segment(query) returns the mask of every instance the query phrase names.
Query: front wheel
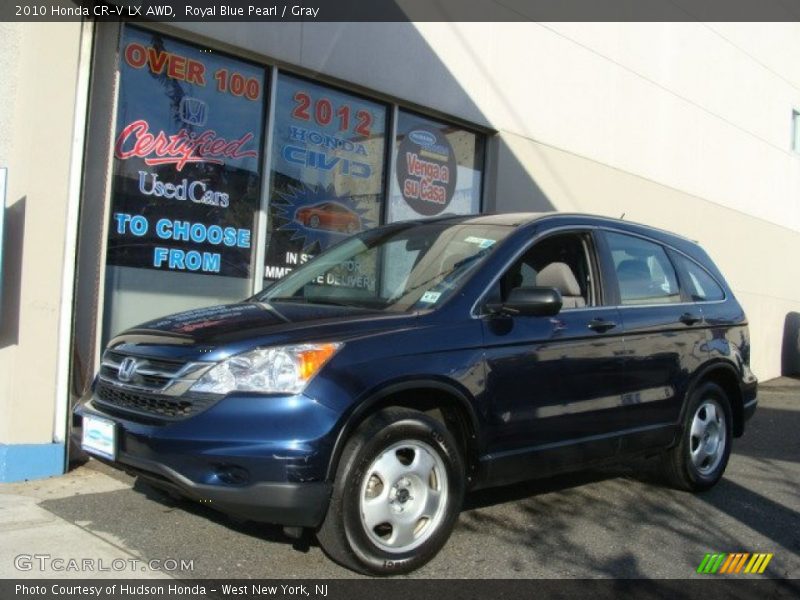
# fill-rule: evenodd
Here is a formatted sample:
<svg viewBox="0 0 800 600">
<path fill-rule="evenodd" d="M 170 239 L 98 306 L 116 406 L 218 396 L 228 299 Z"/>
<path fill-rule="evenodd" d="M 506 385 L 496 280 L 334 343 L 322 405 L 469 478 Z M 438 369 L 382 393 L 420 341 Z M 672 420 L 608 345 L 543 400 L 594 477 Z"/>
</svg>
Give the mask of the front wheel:
<svg viewBox="0 0 800 600">
<path fill-rule="evenodd" d="M 447 541 L 459 514 L 465 487 L 465 471 L 461 455 L 451 433 L 438 421 L 420 412 L 401 408 L 390 408 L 377 413 L 362 424 L 348 442 L 341 457 L 328 513 L 317 535 L 322 548 L 337 562 L 359 572 L 380 575 L 407 573 L 427 563 Z"/>
<path fill-rule="evenodd" d="M 701 385 L 693 392 L 689 401 L 684 419 L 682 436 L 680 442 L 662 456 L 662 470 L 669 483 L 677 488 L 692 491 L 701 491 L 711 488 L 722 478 L 730 456 L 732 436 L 732 420 L 730 402 L 724 390 L 714 383 L 708 382 Z"/>
</svg>

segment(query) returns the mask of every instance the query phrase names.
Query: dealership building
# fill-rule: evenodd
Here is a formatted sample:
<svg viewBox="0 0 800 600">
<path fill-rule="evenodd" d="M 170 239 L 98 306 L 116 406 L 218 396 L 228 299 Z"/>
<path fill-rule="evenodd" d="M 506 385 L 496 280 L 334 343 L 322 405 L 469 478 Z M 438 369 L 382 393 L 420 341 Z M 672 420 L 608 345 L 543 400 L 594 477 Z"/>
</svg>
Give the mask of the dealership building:
<svg viewBox="0 0 800 600">
<path fill-rule="evenodd" d="M 123 329 L 164 314 L 246 298 L 352 232 L 403 219 L 488 212 L 539 211 L 585 212 L 644 223 L 698 240 L 720 267 L 750 318 L 753 370 L 762 381 L 800 370 L 796 362 L 800 300 L 800 29 L 796 23 L 259 23 L 103 23 L 1 23 L 0 173 L 4 186 L 0 327 L 0 482 L 62 474 L 67 467 L 70 407 L 89 388 L 105 342 Z M 341 285 L 362 285 L 366 274 L 355 272 Z"/>
</svg>

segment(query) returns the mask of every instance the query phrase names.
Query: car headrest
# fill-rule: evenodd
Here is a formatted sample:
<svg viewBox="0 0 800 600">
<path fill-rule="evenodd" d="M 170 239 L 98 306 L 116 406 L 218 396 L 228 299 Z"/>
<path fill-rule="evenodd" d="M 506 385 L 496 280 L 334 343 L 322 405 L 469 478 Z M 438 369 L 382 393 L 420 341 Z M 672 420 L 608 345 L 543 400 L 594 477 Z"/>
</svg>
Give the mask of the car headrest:
<svg viewBox="0 0 800 600">
<path fill-rule="evenodd" d="M 539 272 L 536 278 L 536 282 L 537 286 L 557 288 L 563 296 L 581 296 L 581 290 L 572 270 L 566 263 L 560 262 L 553 262 L 548 265 Z"/>
<path fill-rule="evenodd" d="M 623 261 L 617 266 L 616 271 L 619 279 L 628 281 L 636 279 L 640 279 L 649 281 L 651 277 L 650 269 L 644 261 L 635 259 L 628 259 Z"/>
</svg>

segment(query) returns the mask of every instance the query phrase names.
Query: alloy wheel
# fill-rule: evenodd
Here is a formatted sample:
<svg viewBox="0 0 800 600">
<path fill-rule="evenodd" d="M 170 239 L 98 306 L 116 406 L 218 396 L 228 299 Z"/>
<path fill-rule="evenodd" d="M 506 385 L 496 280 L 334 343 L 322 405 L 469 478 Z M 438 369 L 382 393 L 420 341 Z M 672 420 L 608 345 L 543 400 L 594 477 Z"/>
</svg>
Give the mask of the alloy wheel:
<svg viewBox="0 0 800 600">
<path fill-rule="evenodd" d="M 427 444 L 418 440 L 404 440 L 390 446 L 373 461 L 366 473 L 361 487 L 359 503 L 362 526 L 372 542 L 387 552 L 402 553 L 420 546 L 436 531 L 445 514 L 448 490 L 446 468 L 437 451 Z"/>
<path fill-rule="evenodd" d="M 727 443 L 727 436 L 725 416 L 721 406 L 715 399 L 705 399 L 699 405 L 692 420 L 690 431 L 690 442 L 689 447 L 692 463 L 700 474 L 707 475 L 713 472 L 721 461 L 725 453 L 725 447 Z"/>
</svg>

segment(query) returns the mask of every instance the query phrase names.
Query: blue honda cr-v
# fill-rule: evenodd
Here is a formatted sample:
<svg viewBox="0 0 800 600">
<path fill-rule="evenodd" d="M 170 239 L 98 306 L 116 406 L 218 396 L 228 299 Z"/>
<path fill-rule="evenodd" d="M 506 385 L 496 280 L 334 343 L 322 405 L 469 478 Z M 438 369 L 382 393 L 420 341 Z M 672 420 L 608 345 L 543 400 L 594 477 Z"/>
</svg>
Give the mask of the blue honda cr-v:
<svg viewBox="0 0 800 600">
<path fill-rule="evenodd" d="M 350 237 L 247 301 L 164 317 L 126 331 L 110 342 L 91 393 L 76 409 L 74 434 L 85 450 L 155 484 L 246 518 L 282 524 L 293 534 L 310 527 L 327 553 L 340 563 L 363 572 L 386 574 L 410 571 L 432 558 L 448 539 L 467 490 L 548 475 L 633 454 L 658 454 L 668 481 L 682 489 L 701 490 L 716 484 L 724 472 L 733 442 L 756 407 L 756 380 L 748 367 L 750 348 L 745 314 L 718 270 L 698 244 L 656 229 L 606 218 L 561 214 L 509 214 L 397 223 Z"/>
</svg>

